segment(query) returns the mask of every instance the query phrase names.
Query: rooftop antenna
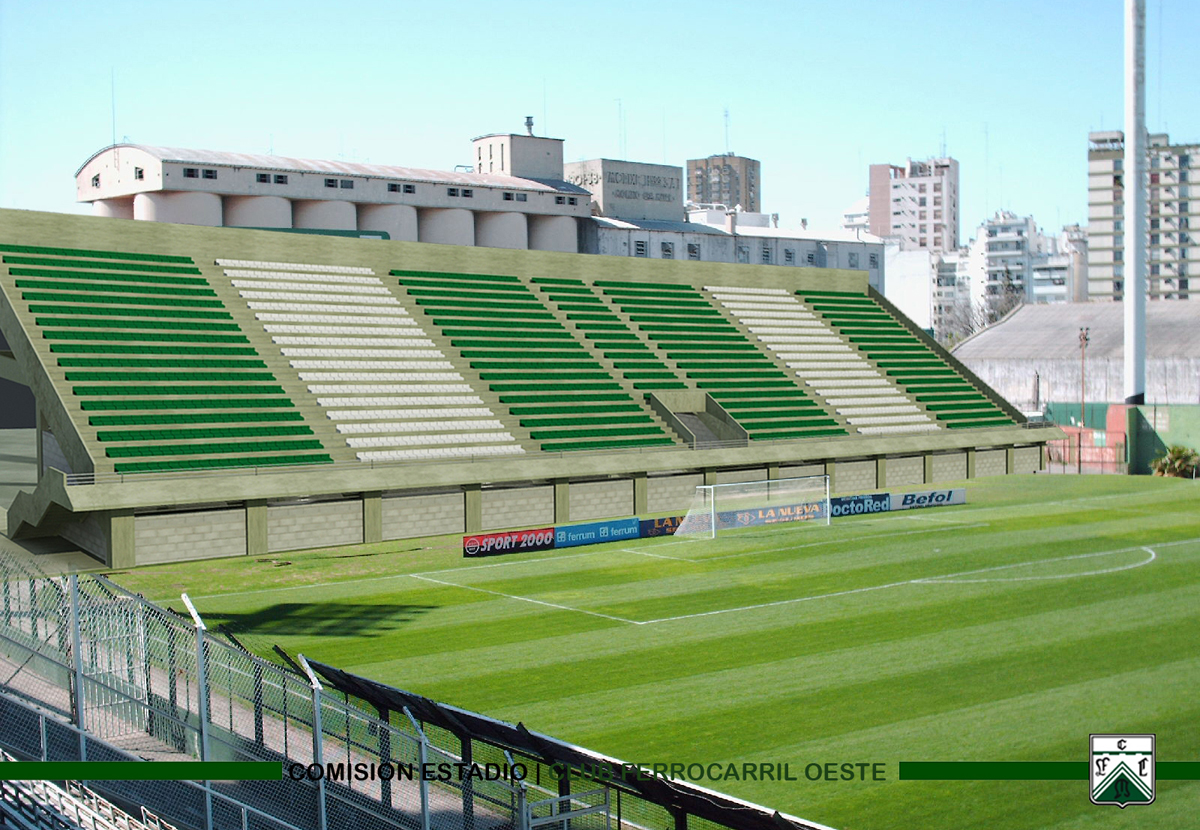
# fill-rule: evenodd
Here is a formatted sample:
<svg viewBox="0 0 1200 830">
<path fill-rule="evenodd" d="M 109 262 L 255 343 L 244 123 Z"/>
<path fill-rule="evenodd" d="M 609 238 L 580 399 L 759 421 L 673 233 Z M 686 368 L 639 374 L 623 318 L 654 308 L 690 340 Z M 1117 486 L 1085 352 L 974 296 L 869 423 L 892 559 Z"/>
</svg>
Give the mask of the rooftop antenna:
<svg viewBox="0 0 1200 830">
<path fill-rule="evenodd" d="M 534 135 L 533 131 L 533 127 L 534 123 L 533 116 L 527 114 L 524 125 L 526 127 L 527 133 L 530 137 Z"/>
<path fill-rule="evenodd" d="M 731 154 L 729 133 L 730 127 L 730 112 L 727 105 L 723 110 L 724 124 L 725 152 L 726 156 Z"/>
</svg>

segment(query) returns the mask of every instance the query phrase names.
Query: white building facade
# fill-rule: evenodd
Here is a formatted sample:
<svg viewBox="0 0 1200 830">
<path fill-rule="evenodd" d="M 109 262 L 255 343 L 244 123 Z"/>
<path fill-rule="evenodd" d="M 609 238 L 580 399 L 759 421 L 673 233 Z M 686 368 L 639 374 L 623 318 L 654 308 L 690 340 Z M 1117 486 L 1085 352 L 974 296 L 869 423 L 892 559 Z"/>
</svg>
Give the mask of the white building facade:
<svg viewBox="0 0 1200 830">
<path fill-rule="evenodd" d="M 870 233 L 878 237 L 899 237 L 902 250 L 920 249 L 941 252 L 955 251 L 959 245 L 959 164 L 954 158 L 944 157 L 920 161 L 908 160 L 906 165 L 872 164 L 869 169 L 868 222 Z"/>
<path fill-rule="evenodd" d="M 1192 186 L 1200 187 L 1200 179 L 1194 171 L 1200 158 L 1200 144 L 1171 144 L 1167 134 L 1150 134 L 1148 144 L 1148 252 L 1147 285 L 1150 299 L 1190 299 L 1200 293 L 1194 290 L 1195 280 L 1200 274 L 1200 246 L 1197 242 L 1194 229 L 1200 227 L 1200 190 L 1193 199 Z M 1124 134 L 1120 131 L 1089 132 L 1088 167 L 1088 226 L 1087 295 L 1090 300 L 1122 300 L 1125 275 L 1125 206 Z"/>
</svg>

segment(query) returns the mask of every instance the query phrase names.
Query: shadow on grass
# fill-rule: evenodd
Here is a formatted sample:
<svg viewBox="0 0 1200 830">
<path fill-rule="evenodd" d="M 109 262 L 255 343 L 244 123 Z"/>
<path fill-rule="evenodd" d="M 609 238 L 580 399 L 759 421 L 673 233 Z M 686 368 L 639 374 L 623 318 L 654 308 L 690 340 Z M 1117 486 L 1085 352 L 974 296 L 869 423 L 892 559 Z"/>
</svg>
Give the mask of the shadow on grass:
<svg viewBox="0 0 1200 830">
<path fill-rule="evenodd" d="M 279 603 L 252 613 L 206 613 L 213 624 L 220 624 L 236 636 L 249 635 L 271 637 L 285 635 L 344 637 L 377 637 L 393 632 L 404 624 L 437 607 L 432 605 L 339 603 Z"/>
</svg>

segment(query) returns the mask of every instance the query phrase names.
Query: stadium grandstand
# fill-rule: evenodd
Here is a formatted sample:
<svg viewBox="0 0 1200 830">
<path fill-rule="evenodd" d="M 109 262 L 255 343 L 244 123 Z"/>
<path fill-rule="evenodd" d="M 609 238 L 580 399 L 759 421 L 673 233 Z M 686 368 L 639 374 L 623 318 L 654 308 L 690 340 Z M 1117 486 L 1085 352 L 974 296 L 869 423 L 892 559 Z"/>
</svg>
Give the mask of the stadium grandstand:
<svg viewBox="0 0 1200 830">
<path fill-rule="evenodd" d="M 113 567 L 585 520 L 679 510 L 701 484 L 827 474 L 840 492 L 1039 470 L 1054 429 L 1028 430 L 1022 415 L 867 286 L 867 272 L 575 255 L 1 211 L 0 323 L 4 376 L 29 386 L 37 402 L 39 482 L 8 508 L 9 537 L 61 535 Z"/>
</svg>

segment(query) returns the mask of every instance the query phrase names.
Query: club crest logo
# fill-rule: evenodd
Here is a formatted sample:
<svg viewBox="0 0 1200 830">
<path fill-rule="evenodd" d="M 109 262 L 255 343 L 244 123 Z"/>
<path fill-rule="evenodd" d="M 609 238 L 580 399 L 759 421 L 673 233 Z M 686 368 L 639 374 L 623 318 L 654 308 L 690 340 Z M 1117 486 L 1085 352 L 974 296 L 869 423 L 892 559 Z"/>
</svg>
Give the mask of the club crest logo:
<svg viewBox="0 0 1200 830">
<path fill-rule="evenodd" d="M 1155 734 L 1129 735 L 1094 734 L 1090 736 L 1090 800 L 1097 805 L 1116 805 L 1123 809 L 1129 804 L 1147 805 L 1155 801 Z"/>
</svg>

